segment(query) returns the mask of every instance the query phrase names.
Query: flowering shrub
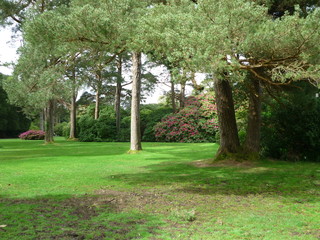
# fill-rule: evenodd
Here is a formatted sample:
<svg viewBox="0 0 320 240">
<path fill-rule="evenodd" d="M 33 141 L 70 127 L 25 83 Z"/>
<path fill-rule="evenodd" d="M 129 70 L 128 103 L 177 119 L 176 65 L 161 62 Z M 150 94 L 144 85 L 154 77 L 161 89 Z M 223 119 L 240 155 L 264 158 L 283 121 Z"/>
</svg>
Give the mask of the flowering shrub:
<svg viewBox="0 0 320 240">
<path fill-rule="evenodd" d="M 45 132 L 40 130 L 29 130 L 29 131 L 22 133 L 19 135 L 19 138 L 23 140 L 44 140 L 45 136 Z"/>
<path fill-rule="evenodd" d="M 187 98 L 185 104 L 185 108 L 181 109 L 178 113 L 170 114 L 163 118 L 162 121 L 155 126 L 155 134 L 157 141 L 174 142 L 210 142 L 215 141 L 215 135 L 218 128 L 217 118 L 216 111 L 215 99 L 212 93 L 207 93 L 196 96 L 192 96 Z"/>
</svg>

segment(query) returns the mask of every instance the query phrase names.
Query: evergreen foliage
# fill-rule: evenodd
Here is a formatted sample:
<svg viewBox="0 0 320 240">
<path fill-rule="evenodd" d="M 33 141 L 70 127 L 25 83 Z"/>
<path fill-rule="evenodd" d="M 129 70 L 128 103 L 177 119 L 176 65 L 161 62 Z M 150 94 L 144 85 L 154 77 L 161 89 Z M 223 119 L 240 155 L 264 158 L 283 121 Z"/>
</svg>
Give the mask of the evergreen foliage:
<svg viewBox="0 0 320 240">
<path fill-rule="evenodd" d="M 0 123 L 0 138 L 15 137 L 16 137 L 22 132 L 28 130 L 29 127 L 31 122 L 22 112 L 22 109 L 12 105 L 8 103 L 7 93 L 3 90 L 2 85 L 2 80 L 7 77 L 5 76 L 0 73 L 0 116 L 1 114 Z"/>
<path fill-rule="evenodd" d="M 122 116 L 120 133 L 118 135 L 116 129 L 115 112 L 112 106 L 102 106 L 98 119 L 94 120 L 94 106 L 92 105 L 87 108 L 86 113 L 79 117 L 78 126 L 79 136 L 79 140 L 85 142 L 118 141 L 122 142 L 126 142 L 130 141 L 130 111 L 121 109 L 121 116 Z M 166 115 L 172 112 L 172 109 L 162 105 L 154 104 L 147 104 L 141 106 L 141 126 L 142 140 L 148 142 L 152 142 L 156 141 L 154 129 L 156 124 Z M 59 128 L 63 126 L 59 126 Z"/>
<path fill-rule="evenodd" d="M 262 151 L 265 156 L 280 159 L 296 161 L 320 161 L 319 153 L 320 145 L 320 126 L 319 122 L 320 116 L 320 99 L 316 97 L 317 88 L 307 83 L 301 83 L 299 84 L 295 84 L 295 87 L 290 89 L 283 94 L 278 101 L 272 100 L 270 104 L 265 107 L 263 114 L 262 139 Z"/>
</svg>

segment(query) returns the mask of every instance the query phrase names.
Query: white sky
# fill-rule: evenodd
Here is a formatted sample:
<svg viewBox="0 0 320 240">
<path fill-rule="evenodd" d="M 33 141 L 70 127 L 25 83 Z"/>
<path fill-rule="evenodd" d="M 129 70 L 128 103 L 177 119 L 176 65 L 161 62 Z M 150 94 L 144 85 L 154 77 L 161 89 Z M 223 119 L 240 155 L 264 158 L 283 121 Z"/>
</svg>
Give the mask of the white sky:
<svg viewBox="0 0 320 240">
<path fill-rule="evenodd" d="M 20 43 L 18 39 L 12 39 L 12 35 L 13 35 L 10 29 L 6 28 L 0 28 L 0 65 L 1 65 L 8 62 L 13 62 L 17 60 L 18 56 L 16 53 L 17 49 L 18 48 Z M 7 67 L 0 66 L 0 72 L 8 75 L 12 73 L 12 69 Z"/>
</svg>

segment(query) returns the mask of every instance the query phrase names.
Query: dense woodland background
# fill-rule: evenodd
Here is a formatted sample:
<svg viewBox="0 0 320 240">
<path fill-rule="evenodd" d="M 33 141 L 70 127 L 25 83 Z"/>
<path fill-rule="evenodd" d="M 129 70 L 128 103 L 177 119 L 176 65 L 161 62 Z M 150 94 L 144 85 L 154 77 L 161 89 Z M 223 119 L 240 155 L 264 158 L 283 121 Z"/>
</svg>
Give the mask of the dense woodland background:
<svg viewBox="0 0 320 240">
<path fill-rule="evenodd" d="M 130 141 L 132 151 L 142 150 L 141 141 L 189 142 L 218 142 L 220 146 L 217 158 L 234 154 L 240 158 L 255 159 L 262 156 L 290 160 L 319 161 L 320 137 L 319 62 L 320 12 L 318 8 L 319 1 L 233 0 L 221 1 L 203 0 L 157 1 L 111 0 L 101 1 L 79 0 L 32 0 L 16 1 L 0 0 L 1 24 L 23 35 L 23 45 L 19 50 L 19 59 L 11 76 L 0 75 L 0 138 L 16 137 L 27 130 L 44 130 L 46 143 L 54 142 L 54 135 L 82 141 Z M 143 98 L 152 94 L 160 81 L 172 89 L 164 93 L 158 104 L 143 104 Z M 170 74 L 165 81 L 151 71 L 159 66 Z M 205 74 L 205 79 L 201 82 L 195 77 L 199 73 Z M 193 89 L 191 95 L 186 95 L 186 86 Z"/>
</svg>

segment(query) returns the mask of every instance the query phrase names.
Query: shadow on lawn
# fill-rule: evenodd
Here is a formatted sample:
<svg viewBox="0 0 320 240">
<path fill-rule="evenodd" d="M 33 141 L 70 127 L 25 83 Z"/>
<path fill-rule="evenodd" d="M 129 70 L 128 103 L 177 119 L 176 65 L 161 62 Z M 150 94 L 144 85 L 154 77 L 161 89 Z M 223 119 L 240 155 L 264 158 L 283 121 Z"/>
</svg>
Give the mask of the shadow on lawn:
<svg viewBox="0 0 320 240">
<path fill-rule="evenodd" d="M 231 195 L 239 195 L 244 196 L 258 194 L 264 194 L 270 196 L 281 196 L 299 202 L 315 202 L 320 200 L 319 181 L 320 177 L 319 170 L 319 165 L 310 163 L 284 163 L 270 162 L 260 163 L 255 166 L 247 167 L 205 167 L 199 168 L 189 163 L 179 162 L 167 162 L 148 166 L 145 173 L 131 174 L 122 174 L 111 177 L 114 180 L 124 181 L 133 185 L 140 185 L 149 187 L 156 186 L 172 186 L 174 190 L 172 191 L 204 195 L 212 195 L 216 194 Z"/>
<path fill-rule="evenodd" d="M 153 235 L 161 223 L 156 217 L 136 212 L 122 212 L 120 207 L 117 203 L 113 201 L 114 197 L 109 195 L 75 197 L 71 195 L 60 195 L 50 196 L 50 195 L 39 198 L 29 199 L 12 199 L 0 197 L 0 225 L 7 225 L 0 229 L 0 239 L 98 239 L 136 239 L 137 237 Z"/>
</svg>

